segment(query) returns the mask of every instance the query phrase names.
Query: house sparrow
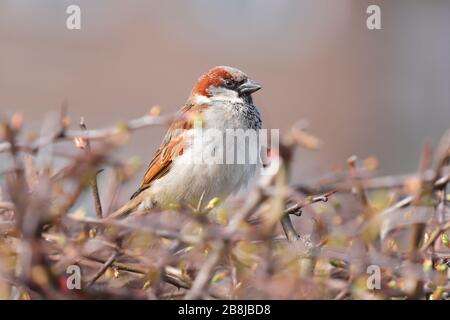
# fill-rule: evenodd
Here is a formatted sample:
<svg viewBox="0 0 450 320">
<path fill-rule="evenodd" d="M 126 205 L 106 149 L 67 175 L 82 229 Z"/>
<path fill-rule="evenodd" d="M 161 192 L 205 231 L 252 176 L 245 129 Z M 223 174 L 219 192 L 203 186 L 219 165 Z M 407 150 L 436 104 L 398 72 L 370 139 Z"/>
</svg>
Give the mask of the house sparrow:
<svg viewBox="0 0 450 320">
<path fill-rule="evenodd" d="M 135 211 L 141 211 L 153 208 L 157 206 L 163 208 L 175 204 L 184 203 L 195 205 L 201 199 L 206 203 L 217 196 L 222 200 L 245 185 L 254 174 L 258 164 L 248 163 L 198 163 L 191 160 L 204 149 L 215 150 L 223 147 L 213 140 L 202 139 L 200 147 L 194 148 L 193 141 L 197 134 L 193 124 L 196 120 L 201 119 L 202 129 L 215 129 L 224 134 L 229 129 L 257 130 L 261 128 L 261 115 L 252 100 L 252 94 L 261 88 L 259 84 L 248 78 L 245 73 L 235 68 L 224 66 L 218 66 L 209 70 L 198 79 L 185 105 L 180 111 L 180 116 L 172 122 L 162 143 L 157 151 L 146 172 L 141 185 L 125 205 L 109 216 L 120 217 Z"/>
</svg>

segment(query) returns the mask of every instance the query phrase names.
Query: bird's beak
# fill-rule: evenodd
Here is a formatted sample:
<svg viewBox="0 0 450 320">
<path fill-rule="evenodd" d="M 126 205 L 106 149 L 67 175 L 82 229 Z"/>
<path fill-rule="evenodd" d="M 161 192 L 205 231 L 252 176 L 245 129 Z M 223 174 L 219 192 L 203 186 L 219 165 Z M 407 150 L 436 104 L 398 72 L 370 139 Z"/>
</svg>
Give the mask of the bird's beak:
<svg viewBox="0 0 450 320">
<path fill-rule="evenodd" d="M 238 87 L 239 92 L 242 94 L 251 94 L 257 91 L 262 88 L 262 86 L 256 82 L 250 79 L 248 80 Z"/>
</svg>

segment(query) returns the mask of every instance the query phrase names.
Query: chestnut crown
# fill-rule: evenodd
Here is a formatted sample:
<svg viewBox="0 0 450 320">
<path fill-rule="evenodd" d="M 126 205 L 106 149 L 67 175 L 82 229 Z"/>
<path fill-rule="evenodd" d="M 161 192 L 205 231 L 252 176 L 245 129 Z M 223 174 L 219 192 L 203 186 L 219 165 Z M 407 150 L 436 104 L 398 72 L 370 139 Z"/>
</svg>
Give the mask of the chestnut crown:
<svg viewBox="0 0 450 320">
<path fill-rule="evenodd" d="M 254 81 L 248 78 L 246 74 L 238 69 L 226 66 L 218 66 L 209 70 L 198 79 L 192 91 L 192 95 L 200 95 L 208 97 L 212 96 L 217 92 L 225 91 L 232 92 L 240 96 L 248 96 L 262 88 L 261 85 Z"/>
</svg>

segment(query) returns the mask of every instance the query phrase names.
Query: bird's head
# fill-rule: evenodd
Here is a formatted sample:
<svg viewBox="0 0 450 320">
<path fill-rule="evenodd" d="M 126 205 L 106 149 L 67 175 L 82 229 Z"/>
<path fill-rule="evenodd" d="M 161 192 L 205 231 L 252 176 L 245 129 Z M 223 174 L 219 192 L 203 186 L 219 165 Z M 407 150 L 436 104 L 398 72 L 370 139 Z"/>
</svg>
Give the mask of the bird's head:
<svg viewBox="0 0 450 320">
<path fill-rule="evenodd" d="M 245 73 L 233 67 L 219 66 L 209 70 L 198 79 L 192 91 L 192 95 L 195 96 L 205 97 L 211 99 L 217 99 L 226 100 L 240 98 L 244 99 L 246 101 L 251 101 L 251 94 L 261 89 L 261 85 L 247 77 Z"/>
</svg>

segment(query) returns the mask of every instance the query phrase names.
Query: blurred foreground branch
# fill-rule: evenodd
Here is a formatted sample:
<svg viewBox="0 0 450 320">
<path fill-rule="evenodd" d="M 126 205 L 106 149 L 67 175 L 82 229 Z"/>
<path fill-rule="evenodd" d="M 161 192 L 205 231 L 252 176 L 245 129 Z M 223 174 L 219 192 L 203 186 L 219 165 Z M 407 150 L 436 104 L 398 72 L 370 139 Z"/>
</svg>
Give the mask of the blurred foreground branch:
<svg viewBox="0 0 450 320">
<path fill-rule="evenodd" d="M 122 133 L 167 123 L 172 117 L 147 115 L 120 125 L 89 131 L 82 119 L 79 130 L 69 130 L 66 116 L 62 114 L 59 127 L 50 134 L 28 143 L 19 142 L 23 119 L 19 115 L 3 124 L 0 153 L 11 160 L 11 167 L 2 174 L 0 192 L 0 284 L 0 298 L 30 299 L 88 299 L 105 298 L 154 299 L 218 299 L 334 299 L 449 299 L 448 267 L 450 256 L 449 232 L 450 228 L 448 184 L 449 180 L 450 132 L 445 134 L 435 152 L 425 146 L 417 172 L 406 175 L 375 177 L 375 160 L 366 161 L 351 157 L 345 169 L 324 176 L 311 183 L 299 184 L 290 180 L 295 148 L 318 151 L 323 143 L 309 132 L 305 122 L 297 123 L 282 140 L 279 150 L 272 150 L 268 171 L 245 197 L 230 201 L 226 206 L 200 201 L 196 207 L 183 205 L 165 210 L 157 209 L 122 220 L 104 219 L 102 207 L 99 190 L 115 199 L 124 183 L 133 177 L 135 170 L 126 164 L 114 164 L 113 169 L 113 183 L 103 186 L 98 184 L 96 177 L 99 169 L 112 162 L 109 150 L 120 146 L 109 142 L 111 138 Z M 62 168 L 54 168 L 51 162 L 45 169 L 39 168 L 33 156 L 40 148 L 68 140 L 86 152 L 68 158 Z M 72 291 L 67 271 L 70 266 L 82 267 L 80 288 Z M 368 266 L 380 267 L 380 290 L 374 290 L 368 284 Z M 84 208 L 80 200 L 87 191 L 94 199 L 94 208 Z"/>
</svg>

